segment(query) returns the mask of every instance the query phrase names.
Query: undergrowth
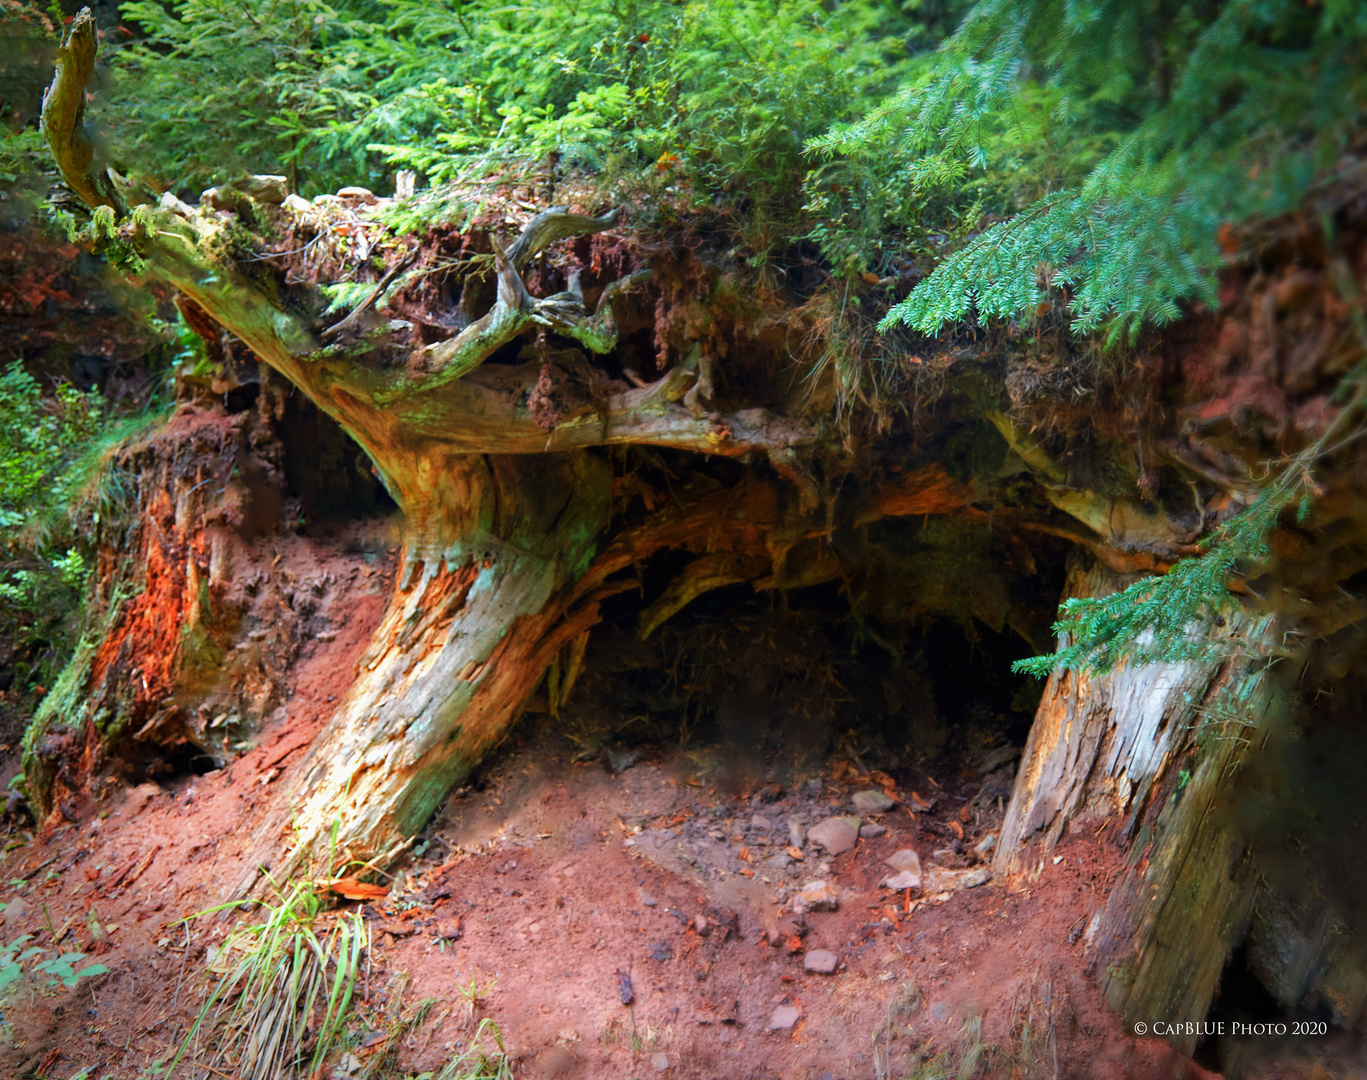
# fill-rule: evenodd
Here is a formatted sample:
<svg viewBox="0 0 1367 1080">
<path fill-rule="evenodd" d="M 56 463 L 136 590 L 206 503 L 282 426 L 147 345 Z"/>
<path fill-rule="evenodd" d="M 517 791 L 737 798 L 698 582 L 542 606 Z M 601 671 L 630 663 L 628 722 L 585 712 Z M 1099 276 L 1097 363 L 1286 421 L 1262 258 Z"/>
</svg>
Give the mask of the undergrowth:
<svg viewBox="0 0 1367 1080">
<path fill-rule="evenodd" d="M 221 976 L 167 1070 L 171 1076 L 187 1052 L 191 1060 L 214 1071 L 231 1070 L 243 1080 L 272 1080 L 293 1076 L 298 1063 L 309 1062 L 305 1075 L 314 1075 L 337 1044 L 354 994 L 363 952 L 369 945 L 368 931 L 359 911 L 336 916 L 326 913 L 326 893 L 314 881 L 300 881 L 282 890 L 275 904 L 261 903 L 265 919 L 233 929 L 208 960 L 209 970 Z M 199 914 L 214 914 L 237 906 L 228 903 Z M 212 1050 L 204 1050 L 203 1035 L 211 1036 Z"/>
<path fill-rule="evenodd" d="M 357 881 L 370 865 L 344 864 L 352 876 L 336 879 L 336 821 L 326 874 L 311 866 L 302 879 L 281 887 L 271 883 L 276 899 L 252 901 L 262 917 L 233 927 L 220 945 L 206 949 L 206 969 L 216 980 L 170 1062 L 155 1068 L 170 1079 L 185 1062 L 185 1076 L 231 1075 L 239 1080 L 292 1080 L 296 1077 L 318 1077 L 329 1060 L 352 1080 L 511 1080 L 511 1062 L 497 1024 L 489 1018 L 474 1022 L 480 987 L 472 982 L 467 995 L 466 1035 L 440 1070 L 412 1076 L 400 1070 L 396 1061 L 401 1044 L 431 1020 L 436 999 L 426 999 L 407 1009 L 402 1005 L 407 975 L 394 981 L 384 1013 L 374 1008 L 357 990 L 364 973 L 366 988 L 370 985 L 371 940 L 362 910 L 340 911 L 335 905 L 334 889 L 347 896 L 373 889 Z M 240 902 L 229 902 L 190 916 L 185 923 L 240 908 Z M 383 888 L 375 888 L 377 902 L 382 902 Z"/>
<path fill-rule="evenodd" d="M 1060 1075 L 1054 1020 L 1053 983 L 1046 984 L 1042 997 L 1033 981 L 1011 999 L 1008 1036 L 1001 1042 L 986 1042 L 983 1037 L 983 1017 L 967 1016 L 955 1034 L 942 1042 L 932 1038 L 912 1049 L 905 1069 L 894 1071 L 890 1062 L 896 1038 L 914 1037 L 911 1022 L 923 1005 L 919 989 L 913 982 L 906 985 L 900 995 L 890 1001 L 884 1025 L 874 1034 L 872 1059 L 876 1080 L 971 1080 L 982 1077 L 994 1080 L 1025 1080 Z"/>
</svg>

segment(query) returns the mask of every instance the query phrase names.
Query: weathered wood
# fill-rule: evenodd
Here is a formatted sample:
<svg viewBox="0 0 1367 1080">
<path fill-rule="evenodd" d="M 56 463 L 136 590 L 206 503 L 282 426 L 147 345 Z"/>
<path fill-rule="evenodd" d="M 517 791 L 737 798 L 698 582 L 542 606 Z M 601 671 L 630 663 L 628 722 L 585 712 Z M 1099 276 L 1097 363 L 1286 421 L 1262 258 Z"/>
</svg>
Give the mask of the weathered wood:
<svg viewBox="0 0 1367 1080">
<path fill-rule="evenodd" d="M 1128 865 L 1087 936 L 1104 967 L 1111 1005 L 1136 1019 L 1203 1019 L 1216 992 L 1227 958 L 1246 933 L 1254 895 L 1245 844 L 1232 824 L 1213 812 L 1265 721 L 1269 699 L 1268 657 L 1272 656 L 1276 623 L 1273 617 L 1236 609 L 1224 614 L 1218 634 L 1222 657 L 1180 664 L 1123 665 L 1103 676 L 1055 672 L 1049 679 L 1029 737 L 999 842 L 994 871 L 1000 876 L 1036 876 L 1047 869 L 1049 855 L 1065 830 L 1112 821 Z M 1123 586 L 1125 580 L 1104 567 L 1079 563 L 1072 567 L 1066 589 L 1069 598 L 1105 595 Z M 1184 1034 L 1171 1040 L 1183 1053 L 1193 1051 L 1197 1036 Z"/>
<path fill-rule="evenodd" d="M 591 455 L 559 455 L 535 462 L 520 457 L 448 459 L 432 479 L 429 503 L 412 511 L 395 594 L 344 700 L 293 776 L 289 790 L 260 831 L 251 871 L 239 884 L 238 896 L 255 888 L 258 865 L 278 878 L 295 873 L 307 858 L 334 848 L 338 859 L 370 861 L 417 832 L 444 796 L 501 736 L 570 632 L 552 599 L 585 573 L 607 516 L 610 484 L 606 463 Z"/>
<path fill-rule="evenodd" d="M 96 27 L 89 8 L 83 8 L 74 18 L 59 49 L 53 82 L 44 95 L 42 110 L 42 130 L 64 180 L 90 208 L 107 207 L 121 214 L 125 208 L 107 172 L 96 165 L 95 147 L 83 128 L 87 88 L 93 74 L 98 44 Z"/>
</svg>

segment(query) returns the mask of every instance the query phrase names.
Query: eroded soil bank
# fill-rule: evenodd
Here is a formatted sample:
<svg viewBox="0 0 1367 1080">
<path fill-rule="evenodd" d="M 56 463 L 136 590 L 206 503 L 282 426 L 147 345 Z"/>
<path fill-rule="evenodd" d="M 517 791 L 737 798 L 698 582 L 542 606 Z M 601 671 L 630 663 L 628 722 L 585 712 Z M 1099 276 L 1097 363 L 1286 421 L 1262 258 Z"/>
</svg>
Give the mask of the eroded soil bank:
<svg viewBox="0 0 1367 1080">
<path fill-rule="evenodd" d="M 1013 767 L 1009 743 L 957 762 L 860 774 L 858 742 L 804 772 L 781 765 L 736 767 L 736 745 L 610 742 L 591 758 L 555 721 L 527 718 L 470 789 L 459 790 L 420 837 L 382 897 L 363 906 L 371 937 L 342 1076 L 363 1075 L 391 1045 L 379 1036 L 431 998 L 425 1021 L 404 1032 L 381 1076 L 406 1076 L 438 1068 L 489 1017 L 498 1023 L 518 1077 L 886 1077 L 942 1075 L 976 1052 L 992 1076 L 1164 1077 L 1208 1075 L 1104 1006 L 1088 931 L 1121 865 L 1109 828 L 1067 837 L 1033 881 L 989 881 L 980 849 L 999 825 Z M 95 1076 L 138 1077 L 182 1040 L 209 985 L 205 951 L 225 937 L 225 920 L 180 920 L 220 903 L 247 841 L 247 824 L 321 722 L 309 705 L 342 689 L 364 632 L 302 648 L 289 708 L 269 721 L 252 748 L 223 770 L 113 789 L 48 836 L 9 850 L 0 900 L 9 904 L 5 934 L 24 928 L 96 954 L 111 970 L 72 991 L 27 993 L 14 1003 L 1 1069 L 9 1076 L 68 1076 L 89 1065 Z M 1312 1075 L 1311 1059 L 1333 1051 L 1341 1067 L 1353 1048 L 1317 1039 L 1257 1044 L 1261 1075 Z M 833 855 L 808 834 L 823 821 L 851 814 L 864 826 L 850 848 Z M 919 852 L 922 889 L 890 891 L 888 858 L 905 848 Z M 794 915 L 794 899 L 814 879 L 828 883 L 837 908 Z M 887 789 L 901 800 L 878 813 L 855 810 L 854 795 Z"/>
<path fill-rule="evenodd" d="M 372 939 L 353 1039 L 362 1063 L 366 1030 L 382 1031 L 390 1011 L 437 999 L 429 1019 L 403 1041 L 394 1076 L 437 1068 L 483 1016 L 497 1020 L 521 1076 L 853 1077 L 902 1076 L 936 1053 L 963 1054 L 979 1038 L 1009 1074 L 1071 1076 L 1201 1075 L 1156 1040 L 1133 1038 L 1102 1002 L 1089 960 L 1088 920 L 1103 902 L 1116 865 L 1104 835 L 1067 840 L 1037 882 L 964 888 L 985 862 L 973 851 L 1000 821 L 1001 772 L 905 770 L 895 791 L 909 803 L 863 819 L 868 835 L 837 856 L 802 834 L 826 819 L 853 813 L 851 794 L 874 789 L 845 758 L 806 780 L 731 792 L 716 786 L 725 748 L 702 746 L 689 753 L 650 747 L 620 775 L 600 760 L 575 761 L 577 746 L 543 725 L 525 730 L 481 775 L 482 789 L 458 794 L 423 834 L 387 896 L 366 906 Z M 6 924 L 53 925 L 66 944 L 86 940 L 111 971 L 76 990 L 17 1002 L 3 1068 L 9 1075 L 67 1075 L 88 1064 L 100 1075 L 136 1077 L 183 1037 L 206 990 L 205 948 L 225 935 L 220 920 L 178 921 L 221 900 L 251 814 L 304 743 L 313 721 L 303 715 L 267 726 L 256 748 L 224 770 L 163 785 L 148 782 L 117 792 L 83 818 L 9 854 L 2 900 L 25 899 Z M 924 888 L 909 894 L 879 886 L 894 874 L 885 860 L 906 847 L 923 857 Z M 812 879 L 829 883 L 839 907 L 793 916 L 791 899 Z M 300 662 L 305 676 L 346 669 L 345 650 L 318 646 Z M 836 957 L 831 975 L 803 969 L 822 950 Z M 619 971 L 631 978 L 632 1003 L 622 1004 Z"/>
</svg>

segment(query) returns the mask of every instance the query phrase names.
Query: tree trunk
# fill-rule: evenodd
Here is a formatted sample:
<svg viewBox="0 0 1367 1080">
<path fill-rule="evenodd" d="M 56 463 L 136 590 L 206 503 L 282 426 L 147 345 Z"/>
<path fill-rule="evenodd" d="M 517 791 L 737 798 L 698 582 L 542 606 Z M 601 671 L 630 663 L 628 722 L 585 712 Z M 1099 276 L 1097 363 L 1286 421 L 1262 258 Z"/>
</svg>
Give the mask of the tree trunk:
<svg viewBox="0 0 1367 1080">
<path fill-rule="evenodd" d="M 250 891 L 260 866 L 270 866 L 273 876 L 289 876 L 311 855 L 322 855 L 335 844 L 335 859 L 368 861 L 383 856 L 420 828 L 444 796 L 501 737 L 561 646 L 580 629 L 551 600 L 586 571 L 609 513 L 609 469 L 599 456 L 581 453 L 534 458 L 457 456 L 421 459 L 406 481 L 409 510 L 400 568 L 388 609 L 344 700 L 295 773 L 290 788 L 258 836 L 257 860 L 237 892 Z"/>
<path fill-rule="evenodd" d="M 1049 679 L 1027 744 L 999 843 L 994 869 L 999 876 L 1036 877 L 1047 869 L 1047 857 L 1066 830 L 1120 819 L 1115 835 L 1127 852 L 1127 866 L 1105 905 L 1086 929 L 1086 943 L 1103 965 L 1110 1004 L 1136 1021 L 1199 1021 L 1206 1016 L 1230 952 L 1244 939 L 1253 905 L 1252 869 L 1243 837 L 1220 810 L 1240 766 L 1266 727 L 1271 695 L 1268 660 L 1275 640 L 1276 618 L 1240 610 L 1226 615 L 1218 632 L 1223 659 L 1173 664 L 1124 665 L 1103 676 L 1055 672 Z M 1074 564 L 1064 593 L 1069 597 L 1104 596 L 1124 586 L 1124 580 L 1105 567 Z M 1190 1055 L 1199 1036 L 1185 1031 L 1169 1039 L 1181 1051 Z"/>
</svg>

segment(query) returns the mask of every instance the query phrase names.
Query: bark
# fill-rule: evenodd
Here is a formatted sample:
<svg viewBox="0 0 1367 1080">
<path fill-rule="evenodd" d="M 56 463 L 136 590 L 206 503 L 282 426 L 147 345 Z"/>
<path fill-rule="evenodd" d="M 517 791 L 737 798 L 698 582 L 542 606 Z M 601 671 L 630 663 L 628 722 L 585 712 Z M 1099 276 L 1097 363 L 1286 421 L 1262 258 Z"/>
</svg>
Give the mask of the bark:
<svg viewBox="0 0 1367 1080">
<path fill-rule="evenodd" d="M 274 877 L 289 876 L 310 856 L 334 848 L 337 861 L 370 861 L 391 851 L 420 829 L 442 798 L 498 740 L 572 631 L 550 601 L 585 572 L 608 515 L 609 475 L 604 461 L 583 453 L 534 460 L 514 457 L 459 457 L 430 464 L 431 484 L 423 504 L 410 510 L 400 572 L 386 615 L 358 669 L 356 679 L 327 727 L 314 742 L 260 836 L 257 856 L 238 894 L 250 892 L 258 867 L 269 866 Z"/>
<path fill-rule="evenodd" d="M 468 271 L 446 340 L 415 344 L 411 326 L 380 316 L 378 297 L 421 252 L 413 237 L 391 242 L 388 270 L 355 310 L 330 322 L 319 292 L 258 260 L 233 260 L 253 230 L 332 242 L 334 212 L 286 195 L 283 181 L 255 177 L 233 192 L 206 193 L 198 210 L 168 194 L 153 202 L 99 168 L 79 127 L 94 58 L 95 30 L 87 10 L 73 21 L 44 110 L 44 131 L 64 177 L 96 213 L 98 229 L 127 270 L 172 285 L 199 325 L 224 328 L 342 425 L 368 455 L 405 516 L 404 569 L 383 625 L 353 687 L 258 838 L 258 862 L 271 862 L 292 817 L 297 832 L 273 872 L 288 873 L 336 839 L 346 857 L 382 862 L 498 738 L 549 665 L 554 664 L 553 706 L 573 681 L 601 596 L 626 586 L 616 575 L 661 546 L 682 546 L 699 556 L 640 619 L 642 637 L 708 589 L 749 581 L 757 589 L 789 588 L 849 577 L 830 538 L 887 516 L 950 513 L 995 527 L 1061 536 L 1087 547 L 1116 570 L 1163 569 L 1219 518 L 1202 514 L 1196 531 L 1168 511 L 1083 488 L 1001 413 L 988 417 L 1035 480 L 1037 491 L 1014 505 L 986 478 L 980 491 L 931 466 L 882 485 L 872 481 L 842 507 L 831 492 L 857 473 L 841 442 L 805 414 L 784 415 L 762 363 L 751 396 L 717 362 L 741 347 L 707 330 L 695 297 L 678 301 L 688 340 L 660 350 L 664 368 L 654 381 L 613 379 L 590 361 L 617 348 L 619 306 L 628 294 L 651 284 L 643 267 L 600 285 L 593 304 L 573 271 L 559 294 L 534 297 L 523 277 L 534 258 L 555 243 L 615 227 L 617 212 L 595 217 L 554 206 L 533 217 L 509 245 L 487 237 L 497 287 L 493 305 L 479 313 L 480 279 Z M 1104 759 L 1108 796 L 1134 802 L 1170 771 L 1173 748 L 1154 757 L 1139 745 L 1153 733 L 1142 725 L 1117 741 L 1086 725 L 1069 729 L 1058 759 L 1041 728 L 1035 772 L 1064 784 L 1060 798 L 1021 793 L 1010 847 L 1053 838 L 1093 790 L 1093 765 Z M 609 477 L 599 447 L 645 446 L 766 461 L 781 480 L 685 493 L 649 519 L 608 534 Z M 605 391 L 546 413 L 541 380 L 586 371 Z M 525 363 L 514 343 L 553 334 L 561 346 Z M 727 388 L 728 411 L 710 409 L 719 385 Z"/>
<path fill-rule="evenodd" d="M 95 52 L 94 23 L 83 10 L 64 42 L 44 113 L 44 132 L 65 179 L 119 237 L 125 266 L 172 285 L 206 319 L 227 329 L 346 429 L 366 451 L 405 516 L 403 571 L 386 618 L 351 690 L 264 828 L 257 854 L 286 876 L 333 842 L 341 855 L 372 862 L 420 827 L 440 799 L 498 738 L 560 648 L 596 616 L 592 603 L 576 619 L 553 601 L 588 570 L 607 521 L 609 479 L 606 464 L 591 448 L 630 442 L 739 457 L 757 451 L 797 485 L 804 510 L 816 507 L 816 491 L 796 451 L 817 441 L 810 427 L 759 408 L 718 415 L 682 401 L 708 365 L 696 348 L 653 383 L 616 393 L 559 417 L 549 429 L 532 404 L 541 364 L 483 366 L 491 354 L 529 330 L 548 329 L 596 354 L 612 350 L 618 337 L 613 305 L 648 276 L 640 271 L 606 285 L 591 311 L 575 277 L 564 292 L 536 299 L 521 278 L 530 260 L 552 243 L 610 228 L 618 216 L 586 217 L 557 206 L 535 216 L 505 252 L 491 236 L 498 282 L 494 307 L 453 336 L 388 363 L 403 330 L 373 316 L 369 301 L 330 327 L 319 325 L 320 297 L 287 293 L 267 274 L 224 258 L 236 240 L 218 208 L 229 204 L 259 220 L 310 223 L 311 208 L 263 178 L 246 192 L 210 194 L 201 213 L 169 195 L 118 220 L 128 197 L 95 161 L 79 125 Z M 296 830 L 286 854 L 277 860 L 281 828 Z"/>
<path fill-rule="evenodd" d="M 1106 903 L 1086 929 L 1086 942 L 1103 966 L 1111 1005 L 1136 1020 L 1204 1018 L 1214 997 L 1230 953 L 1245 937 L 1254 900 L 1253 873 L 1245 842 L 1231 822 L 1217 810 L 1242 762 L 1265 733 L 1271 692 L 1268 659 L 1275 652 L 1276 618 L 1240 610 L 1228 613 L 1218 635 L 1222 657 L 1200 662 L 1123 666 L 1103 676 L 1055 672 L 1048 681 L 1025 751 L 999 843 L 994 869 L 999 876 L 1035 877 L 1048 869 L 1048 857 L 1066 830 L 1113 821 L 1128 864 Z M 1103 596 L 1123 586 L 1123 579 L 1105 567 L 1078 564 L 1071 570 L 1066 596 Z M 1183 1034 L 1172 1039 L 1177 1048 L 1190 1055 L 1198 1036 Z"/>
</svg>

